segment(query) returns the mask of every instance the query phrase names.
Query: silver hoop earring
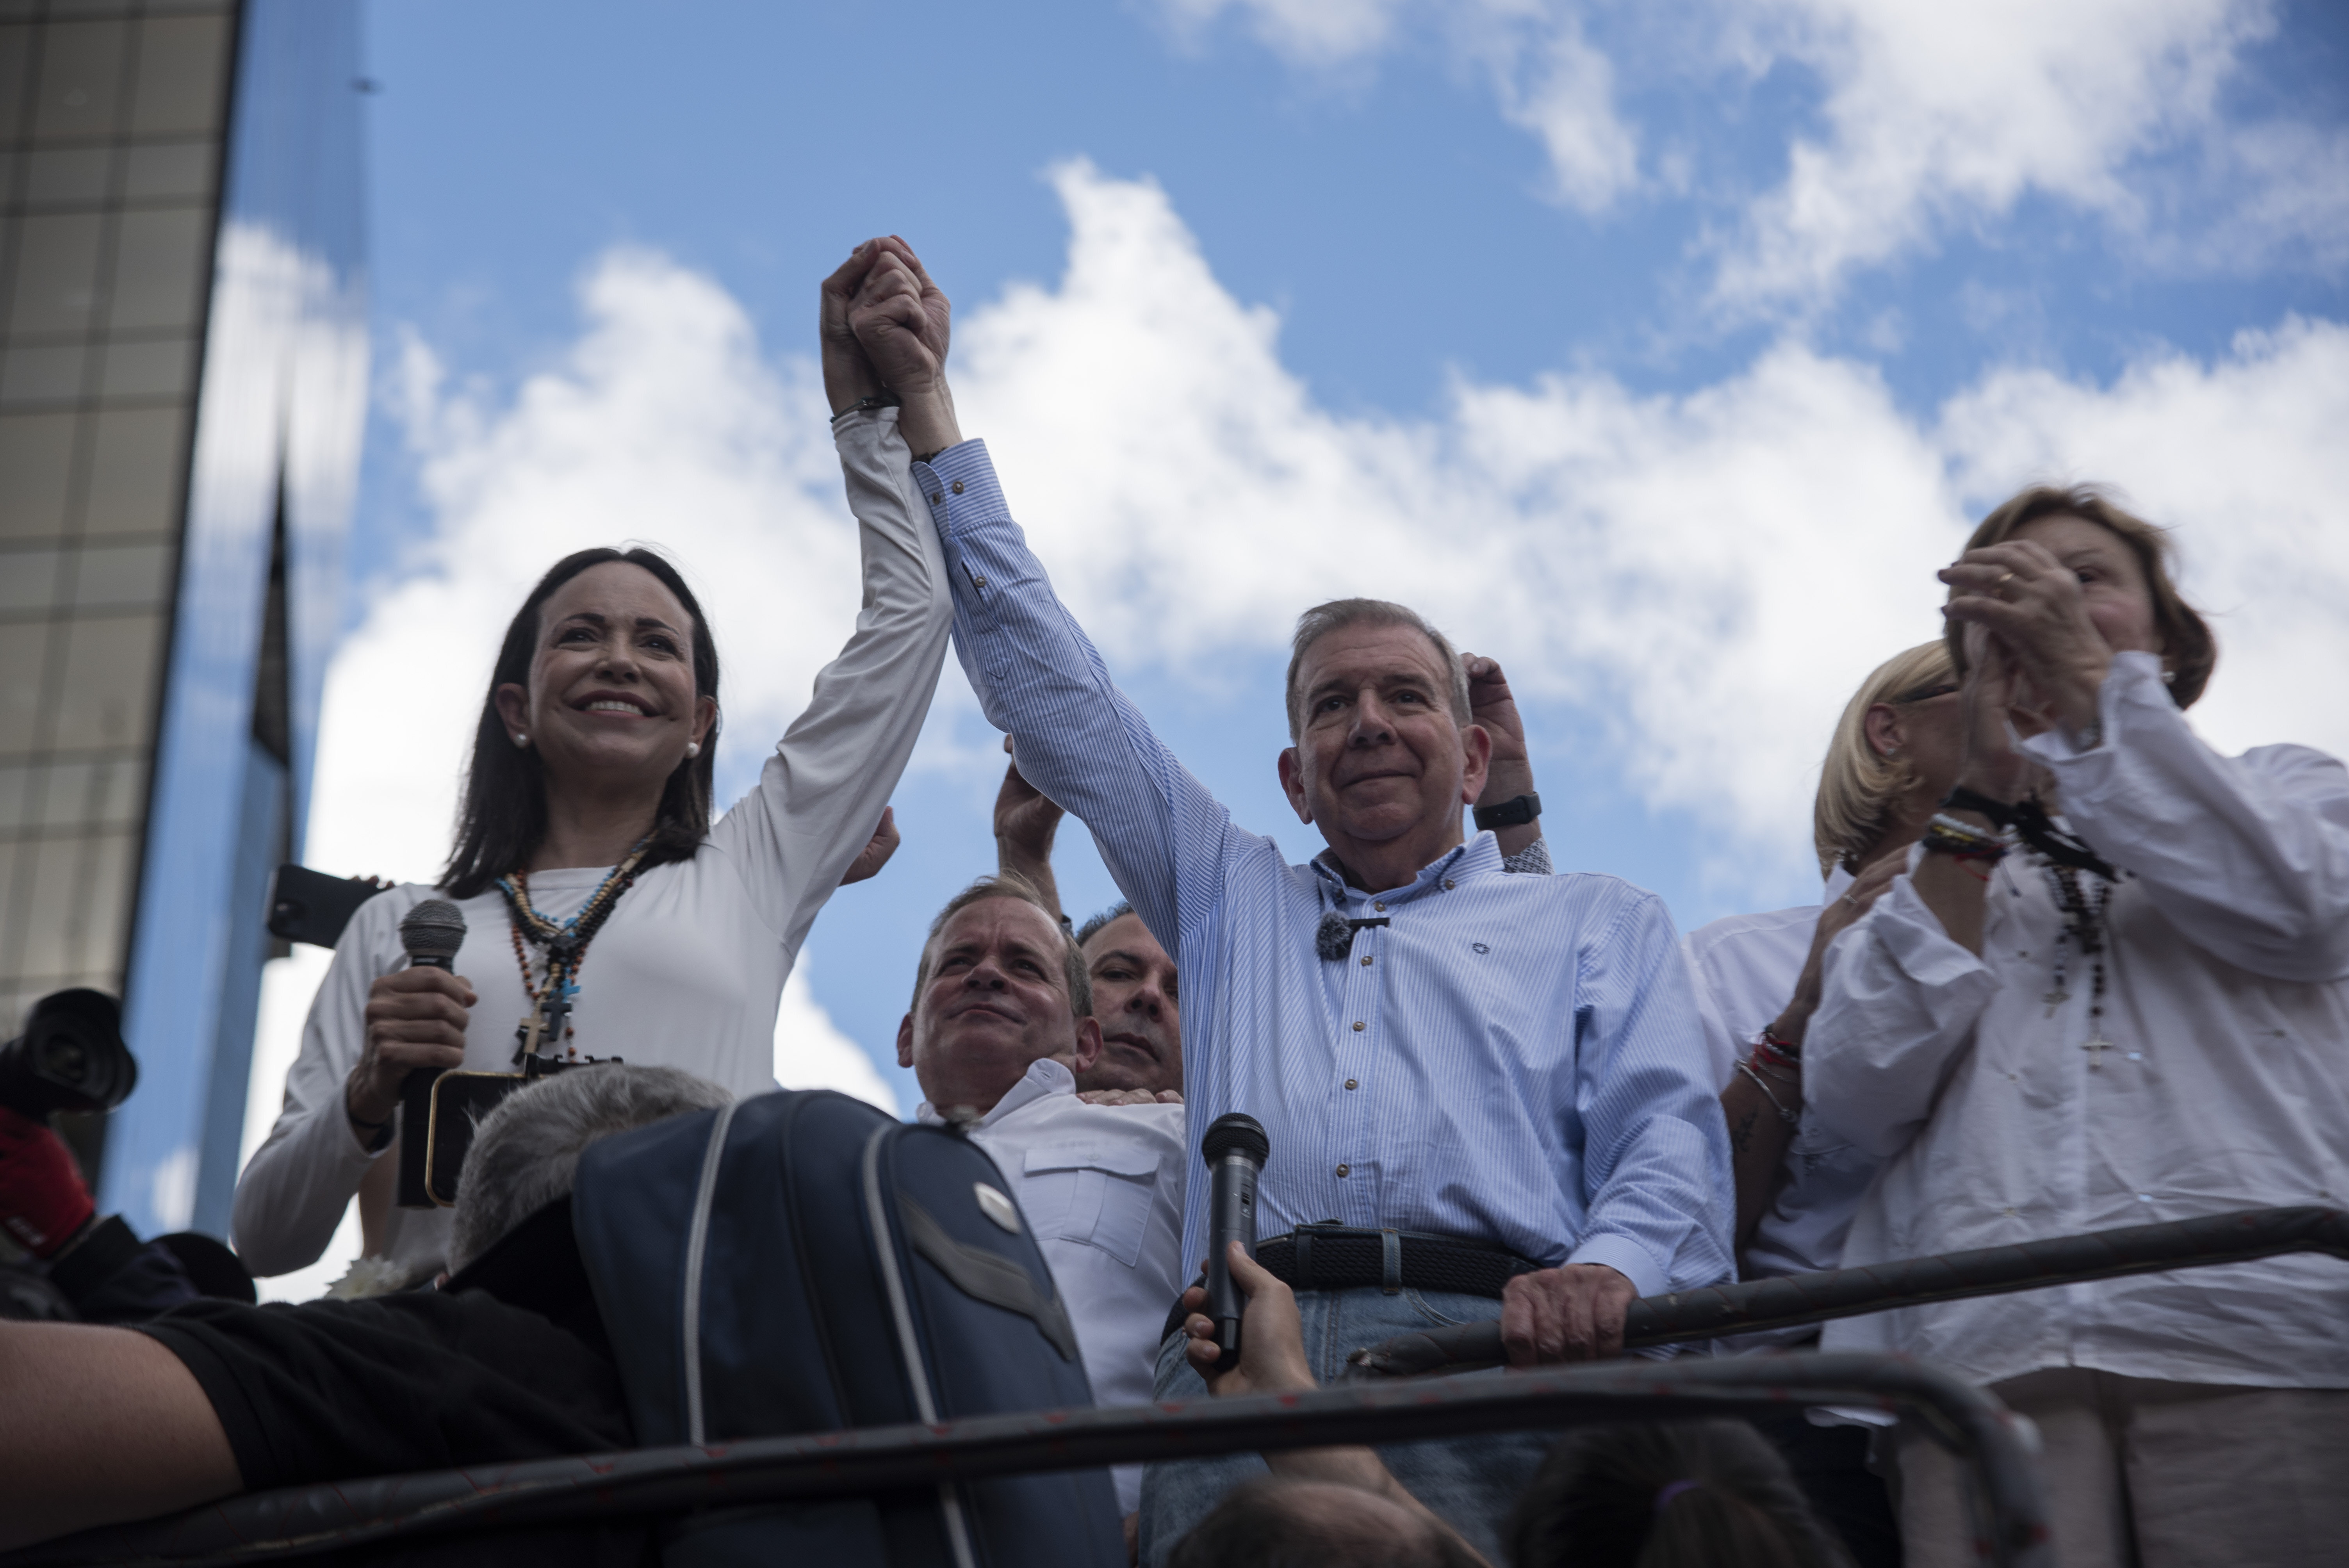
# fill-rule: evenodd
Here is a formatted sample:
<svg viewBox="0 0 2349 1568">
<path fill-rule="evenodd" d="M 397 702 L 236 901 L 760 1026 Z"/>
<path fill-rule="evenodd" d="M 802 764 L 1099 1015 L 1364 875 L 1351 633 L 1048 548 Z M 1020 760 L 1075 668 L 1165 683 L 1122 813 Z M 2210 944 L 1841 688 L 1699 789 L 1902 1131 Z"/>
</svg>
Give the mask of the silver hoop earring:
<svg viewBox="0 0 2349 1568">
<path fill-rule="evenodd" d="M 686 757 L 689 759 L 698 758 L 701 750 L 700 744 L 697 741 L 689 741 L 686 750 Z"/>
</svg>

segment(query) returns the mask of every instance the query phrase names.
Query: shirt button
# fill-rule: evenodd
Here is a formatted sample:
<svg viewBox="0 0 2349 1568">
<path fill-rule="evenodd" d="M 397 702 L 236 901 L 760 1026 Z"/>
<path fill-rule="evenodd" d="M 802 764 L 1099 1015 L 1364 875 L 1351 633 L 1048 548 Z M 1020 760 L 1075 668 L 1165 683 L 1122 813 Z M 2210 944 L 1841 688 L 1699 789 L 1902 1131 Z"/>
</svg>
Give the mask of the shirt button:
<svg viewBox="0 0 2349 1568">
<path fill-rule="evenodd" d="M 1382 902 L 1374 902 L 1372 906 L 1375 912 L 1384 913 L 1388 906 Z"/>
<path fill-rule="evenodd" d="M 943 503 L 943 491 L 933 491 L 929 497 L 933 504 Z"/>
<path fill-rule="evenodd" d="M 958 480 L 952 482 L 949 488 L 953 493 L 959 495 L 964 493 L 965 488 L 963 481 Z"/>
<path fill-rule="evenodd" d="M 1365 954 L 1361 957 L 1360 962 L 1362 966 L 1371 966 L 1373 960 L 1371 955 Z"/>
<path fill-rule="evenodd" d="M 1351 1027 L 1354 1032 L 1363 1032 L 1366 1027 L 1366 1022 L 1358 1020 L 1352 1023 Z"/>
<path fill-rule="evenodd" d="M 1358 1089 L 1358 1080 L 1350 1078 L 1345 1081 L 1344 1087 L 1348 1091 Z"/>
<path fill-rule="evenodd" d="M 1447 879 L 1442 883 L 1444 890 L 1448 891 L 1454 890 L 1455 886 L 1454 881 L 1451 879 Z"/>
<path fill-rule="evenodd" d="M 974 587 L 982 589 L 987 586 L 987 579 L 983 575 L 973 578 Z"/>
<path fill-rule="evenodd" d="M 1347 1177 L 1350 1172 L 1350 1166 L 1346 1164 L 1340 1164 L 1335 1169 L 1336 1177 L 1342 1178 Z"/>
</svg>

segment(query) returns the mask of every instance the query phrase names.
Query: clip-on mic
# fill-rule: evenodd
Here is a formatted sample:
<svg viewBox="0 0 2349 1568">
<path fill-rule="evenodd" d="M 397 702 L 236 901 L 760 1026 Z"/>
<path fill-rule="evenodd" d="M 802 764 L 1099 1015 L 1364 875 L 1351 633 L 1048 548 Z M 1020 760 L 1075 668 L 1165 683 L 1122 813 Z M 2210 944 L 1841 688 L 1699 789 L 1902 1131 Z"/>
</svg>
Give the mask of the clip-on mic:
<svg viewBox="0 0 2349 1568">
<path fill-rule="evenodd" d="M 1255 1258 L 1257 1235 L 1256 1198 L 1258 1181 L 1269 1152 L 1268 1138 L 1261 1125 L 1249 1116 L 1235 1112 L 1218 1118 L 1206 1131 L 1200 1146 L 1211 1177 L 1209 1253 L 1206 1262 L 1206 1314 L 1213 1321 L 1219 1353 L 1215 1370 L 1228 1371 L 1238 1363 L 1246 1296 L 1232 1280 L 1227 1257 L 1228 1243 L 1238 1240 L 1249 1258 Z"/>
<path fill-rule="evenodd" d="M 396 1202 L 403 1208 L 435 1208 L 428 1185 L 431 1099 L 437 1071 L 421 1068 L 411 1070 L 403 1081 L 401 1149 Z M 453 959 L 463 944 L 467 928 L 461 911 L 456 903 L 437 898 L 420 902 L 401 920 L 398 935 L 412 966 L 428 965 L 453 973 Z"/>
</svg>

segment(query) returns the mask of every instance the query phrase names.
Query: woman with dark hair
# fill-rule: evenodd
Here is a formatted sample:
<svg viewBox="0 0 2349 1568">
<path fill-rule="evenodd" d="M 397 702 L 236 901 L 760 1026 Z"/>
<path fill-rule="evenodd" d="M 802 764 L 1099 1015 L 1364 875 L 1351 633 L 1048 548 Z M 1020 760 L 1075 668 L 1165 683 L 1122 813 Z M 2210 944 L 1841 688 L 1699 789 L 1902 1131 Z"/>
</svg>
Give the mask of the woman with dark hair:
<svg viewBox="0 0 2349 1568">
<path fill-rule="evenodd" d="M 1991 513 L 1948 569 L 1950 645 L 1961 675 L 1964 748 L 1955 784 L 1882 899 L 1833 945 L 1803 1053 L 1806 1117 L 1887 1162 L 1853 1218 L 1842 1261 L 1850 1266 L 2276 1204 L 2340 1205 L 2349 1191 L 2349 769 L 2296 745 L 2220 756 L 2186 721 L 2216 662 L 2210 631 L 2173 586 L 2165 536 L 2094 490 L 2033 488 Z M 2130 1563 L 2335 1563 L 2348 1536 L 2349 1274 L 2330 1258 L 2283 1257 L 1896 1311 L 1828 1325 L 1826 1348 L 1901 1352 L 1953 1365 L 2033 1420 L 2043 1443 L 2057 1554 L 2069 1568 Z M 1899 1445 L 1900 1517 L 1910 1565 L 1969 1562 L 1971 1534 L 1953 1462 L 1907 1433 Z"/>
<path fill-rule="evenodd" d="M 942 552 L 916 491 L 895 409 L 854 337 L 851 318 L 894 311 L 943 354 L 948 327 L 943 295 L 909 301 L 882 285 L 873 263 L 895 242 L 872 241 L 822 287 L 823 374 L 863 554 L 863 610 L 847 646 L 818 676 L 812 700 L 767 761 L 758 788 L 713 822 L 711 799 L 720 665 L 707 616 L 677 569 L 648 550 L 579 551 L 551 568 L 513 616 L 481 705 L 456 842 L 439 886 L 402 885 L 367 903 L 351 921 L 315 1003 L 277 1124 L 240 1180 L 233 1219 L 238 1251 L 257 1275 L 289 1273 L 322 1254 L 355 1191 L 388 1191 L 401 1084 L 417 1068 L 512 1072 L 523 1047 L 571 1062 L 598 1057 L 681 1068 L 742 1096 L 771 1088 L 776 1008 L 798 949 L 833 889 L 876 869 L 895 841 L 885 807 L 928 711 L 952 621 Z M 389 1260 L 378 1274 L 411 1281 L 440 1267 L 448 1236 L 447 1212 L 388 1208 L 363 1200 L 368 1250 Z M 468 930 L 453 972 L 408 965 L 397 928 L 418 902 L 439 896 L 459 903 Z"/>
</svg>

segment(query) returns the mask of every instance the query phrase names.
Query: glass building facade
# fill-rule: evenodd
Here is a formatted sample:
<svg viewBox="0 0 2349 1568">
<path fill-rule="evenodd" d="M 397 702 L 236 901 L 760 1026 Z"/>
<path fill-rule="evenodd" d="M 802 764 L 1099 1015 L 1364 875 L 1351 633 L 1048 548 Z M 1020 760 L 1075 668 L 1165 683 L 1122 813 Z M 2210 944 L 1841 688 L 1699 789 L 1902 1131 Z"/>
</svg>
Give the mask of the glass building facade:
<svg viewBox="0 0 2349 1568">
<path fill-rule="evenodd" d="M 354 0 L 0 0 L 0 1022 L 10 1034 L 36 998 L 67 985 L 119 993 L 141 1081 L 103 1127 L 73 1130 L 100 1173 L 100 1202 L 146 1234 L 190 1227 L 223 1234 L 236 1172 L 262 965 L 271 954 L 263 923 L 270 869 L 299 854 L 323 666 L 336 630 L 342 543 L 355 488 L 367 378 L 358 19 Z"/>
</svg>

